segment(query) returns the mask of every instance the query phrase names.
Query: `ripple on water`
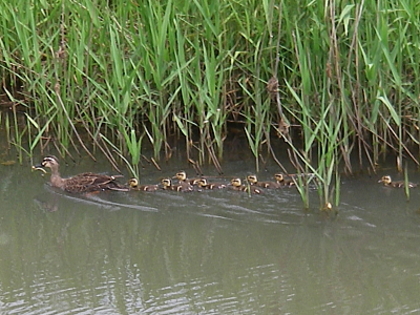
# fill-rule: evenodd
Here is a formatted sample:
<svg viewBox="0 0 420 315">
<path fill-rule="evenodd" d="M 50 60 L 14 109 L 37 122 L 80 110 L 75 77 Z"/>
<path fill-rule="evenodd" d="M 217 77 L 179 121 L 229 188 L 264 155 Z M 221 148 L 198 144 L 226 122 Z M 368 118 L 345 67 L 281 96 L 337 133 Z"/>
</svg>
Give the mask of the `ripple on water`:
<svg viewBox="0 0 420 315">
<path fill-rule="evenodd" d="M 169 315 L 174 314 L 180 315 L 199 314 L 255 314 L 256 311 L 264 309 L 266 314 L 268 309 L 278 310 L 278 306 L 265 303 L 261 303 L 261 299 L 266 300 L 273 300 L 273 296 L 281 297 L 282 286 L 288 286 L 287 282 L 279 285 L 280 275 L 279 268 L 272 264 L 267 264 L 243 269 L 240 275 L 234 279 L 226 278 L 226 282 L 218 280 L 216 281 L 211 281 L 212 275 L 192 279 L 188 282 L 179 282 L 171 286 L 162 287 L 151 293 L 149 297 L 144 304 L 148 306 L 144 313 L 159 314 L 165 314 Z M 229 283 L 232 281 L 237 282 L 233 290 Z M 260 292 L 261 296 L 255 295 L 255 292 Z"/>
<path fill-rule="evenodd" d="M 68 313 L 69 310 L 73 312 L 74 308 L 69 306 L 66 302 L 66 299 L 60 301 L 59 295 L 66 294 L 72 291 L 75 292 L 73 288 L 62 289 L 63 280 L 55 279 L 52 281 L 47 281 L 42 277 L 38 277 L 36 280 L 37 282 L 29 286 L 29 292 L 21 289 L 3 293 L 3 301 L 0 309 L 7 313 L 0 313 L 3 314 L 60 314 Z"/>
<path fill-rule="evenodd" d="M 268 191 L 263 195 L 255 195 L 249 196 L 245 193 L 241 192 L 225 190 L 218 190 L 216 191 L 206 191 L 191 193 L 178 193 L 170 192 L 160 195 L 159 199 L 154 206 L 162 211 L 167 210 L 173 212 L 180 212 L 187 213 L 194 216 L 202 216 L 223 219 L 227 220 L 259 222 L 273 224 L 282 224 L 286 221 L 285 218 L 290 217 L 295 219 L 303 215 L 302 209 L 296 207 L 295 202 L 290 200 L 296 198 L 296 194 L 286 191 L 279 190 L 275 191 Z M 292 224 L 295 222 L 288 222 Z"/>
<path fill-rule="evenodd" d="M 112 302 L 115 300 L 114 291 L 109 288 L 113 286 L 112 281 L 107 282 L 100 286 L 94 289 L 69 286 L 73 279 L 64 279 L 56 278 L 52 280 L 42 275 L 35 279 L 36 282 L 29 286 L 29 290 L 25 290 L 21 289 L 2 293 L 3 300 L 0 303 L 0 314 L 14 314 L 47 315 L 52 314 L 56 315 L 73 314 L 77 315 L 92 314 L 122 314 Z"/>
</svg>

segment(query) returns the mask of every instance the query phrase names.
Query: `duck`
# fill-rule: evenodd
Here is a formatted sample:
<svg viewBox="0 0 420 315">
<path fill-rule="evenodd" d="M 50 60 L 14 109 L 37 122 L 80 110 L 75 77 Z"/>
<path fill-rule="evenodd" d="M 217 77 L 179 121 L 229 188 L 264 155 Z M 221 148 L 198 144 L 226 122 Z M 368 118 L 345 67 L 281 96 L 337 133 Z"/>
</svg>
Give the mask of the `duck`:
<svg viewBox="0 0 420 315">
<path fill-rule="evenodd" d="M 230 182 L 230 187 L 231 185 L 233 190 L 255 193 L 253 194 L 261 194 L 262 192 L 263 191 L 255 186 L 249 185 L 250 186 L 242 185 L 242 182 L 240 178 L 233 178 Z"/>
<path fill-rule="evenodd" d="M 378 182 L 379 183 L 383 183 L 384 186 L 398 188 L 404 188 L 406 185 L 404 181 L 392 181 L 392 180 L 391 176 L 387 175 L 383 176 L 382 177 Z M 409 182 L 408 183 L 408 188 L 413 188 L 418 186 L 419 185 Z"/>
<path fill-rule="evenodd" d="M 171 178 L 176 179 L 178 179 L 178 181 L 180 184 L 183 183 L 187 183 L 191 185 L 198 185 L 198 183 L 201 178 L 198 178 L 188 179 L 187 175 L 185 171 L 179 171 Z"/>
<path fill-rule="evenodd" d="M 199 187 L 203 189 L 221 189 L 226 188 L 226 185 L 221 183 L 209 183 L 209 182 L 206 178 L 202 178 L 197 181 L 198 188 Z"/>
<path fill-rule="evenodd" d="M 107 175 L 88 172 L 83 173 L 66 178 L 62 178 L 59 171 L 59 162 L 58 158 L 52 155 L 44 157 L 41 164 L 31 167 L 36 170 L 39 170 L 47 168 L 51 169 L 50 185 L 70 193 L 81 193 L 99 191 L 107 190 L 122 191 L 128 191 L 129 188 L 117 182 L 115 178 L 122 177 L 121 175 L 115 175 L 111 176 Z"/>
<path fill-rule="evenodd" d="M 262 182 L 258 181 L 257 176 L 253 174 L 247 176 L 247 181 L 248 181 L 250 185 L 266 188 L 279 188 L 282 186 L 277 182 Z"/>
<path fill-rule="evenodd" d="M 279 184 L 281 186 L 287 186 L 291 187 L 296 185 L 293 179 L 286 179 L 283 174 L 279 173 L 277 173 L 273 175 L 278 185 Z"/>
<path fill-rule="evenodd" d="M 144 191 L 146 191 L 150 192 L 155 191 L 159 189 L 159 186 L 157 185 L 139 185 L 137 178 L 131 178 L 128 182 L 128 184 L 131 190 Z"/>
<path fill-rule="evenodd" d="M 169 178 L 163 178 L 161 181 L 161 183 L 163 187 L 163 189 L 168 190 L 176 191 L 189 192 L 193 191 L 193 186 L 186 182 L 182 182 L 178 184 L 172 184 L 172 180 Z"/>
</svg>

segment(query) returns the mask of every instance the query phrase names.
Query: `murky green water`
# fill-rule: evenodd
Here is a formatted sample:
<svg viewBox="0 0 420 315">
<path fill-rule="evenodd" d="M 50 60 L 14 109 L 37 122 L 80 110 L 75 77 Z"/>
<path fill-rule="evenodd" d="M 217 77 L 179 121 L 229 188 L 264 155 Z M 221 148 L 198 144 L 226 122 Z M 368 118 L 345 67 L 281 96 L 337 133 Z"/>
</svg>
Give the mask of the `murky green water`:
<svg viewBox="0 0 420 315">
<path fill-rule="evenodd" d="M 246 194 L 229 191 L 213 191 L 192 193 L 158 192 L 101 193 L 92 197 L 71 196 L 57 192 L 45 185 L 40 173 L 31 173 L 29 164 L 0 167 L 0 314 L 386 314 L 414 314 L 420 310 L 420 189 L 413 190 L 411 201 L 407 203 L 402 190 L 389 189 L 376 184 L 378 177 L 351 179 L 343 179 L 341 204 L 338 216 L 329 218 L 317 210 L 303 211 L 298 193 L 292 189 L 267 191 L 264 195 L 249 198 Z M 143 182 L 156 182 L 162 176 L 188 167 L 180 162 L 176 165 L 165 165 L 161 173 L 151 169 L 145 169 Z M 88 170 L 105 171 L 111 169 L 107 163 L 92 163 L 86 160 L 78 167 L 63 167 L 63 176 Z M 245 176 L 253 167 L 252 163 L 233 162 L 224 164 L 225 174 Z M 273 167 L 268 172 L 259 174 L 261 179 L 268 179 L 277 169 Z M 414 173 L 411 179 L 420 182 L 420 175 Z M 210 176 L 216 173 L 209 168 Z"/>
</svg>

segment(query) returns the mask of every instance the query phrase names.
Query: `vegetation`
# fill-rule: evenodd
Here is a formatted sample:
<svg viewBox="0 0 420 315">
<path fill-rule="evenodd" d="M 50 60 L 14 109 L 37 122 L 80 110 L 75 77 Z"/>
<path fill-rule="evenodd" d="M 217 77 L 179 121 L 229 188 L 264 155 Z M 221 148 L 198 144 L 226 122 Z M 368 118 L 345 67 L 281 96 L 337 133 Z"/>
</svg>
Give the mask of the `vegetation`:
<svg viewBox="0 0 420 315">
<path fill-rule="evenodd" d="M 356 154 L 361 165 L 365 159 L 373 169 L 381 154 L 392 153 L 401 161 L 410 159 L 418 165 L 419 135 L 420 21 L 418 17 L 419 0 L 359 1 L 224 0 L 210 1 L 152 0 L 118 3 L 114 1 L 78 0 L 59 1 L 17 0 L 0 2 L 0 76 L 2 80 L 1 101 L 12 109 L 12 115 L 2 114 L 1 121 L 7 127 L 14 126 L 8 134 L 9 140 L 24 154 L 29 154 L 52 143 L 64 155 L 69 147 L 82 148 L 94 156 L 83 143 L 92 142 L 115 164 L 115 152 L 126 162 L 131 172 L 137 175 L 142 146 L 146 140 L 153 145 L 155 161 L 171 155 L 170 136 L 185 140 L 188 159 L 199 164 L 210 161 L 219 168 L 223 153 L 223 145 L 232 121 L 242 126 L 259 170 L 260 152 L 266 149 L 277 160 L 272 145 L 273 141 L 285 142 L 290 150 L 290 158 L 299 173 L 313 173 L 320 193 L 321 205 L 339 204 L 339 174 L 343 169 L 351 174 L 355 161 L 350 158 Z M 300 186 L 303 199 L 307 200 L 304 186 Z M 23 123 L 18 112 L 25 113 Z"/>
</svg>

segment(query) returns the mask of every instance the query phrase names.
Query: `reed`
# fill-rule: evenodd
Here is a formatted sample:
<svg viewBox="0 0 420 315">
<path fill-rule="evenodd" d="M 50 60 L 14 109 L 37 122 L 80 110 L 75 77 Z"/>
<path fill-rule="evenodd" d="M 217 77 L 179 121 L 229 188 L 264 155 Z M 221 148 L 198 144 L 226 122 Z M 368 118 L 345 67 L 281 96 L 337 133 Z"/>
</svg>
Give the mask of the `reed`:
<svg viewBox="0 0 420 315">
<path fill-rule="evenodd" d="M 151 1 L 119 3 L 88 0 L 43 2 L 28 0 L 0 2 L 0 75 L 2 82 L 0 97 L 19 109 L 2 118 L 2 123 L 11 127 L 7 134 L 9 141 L 19 148 L 20 155 L 31 154 L 39 147 L 43 150 L 53 146 L 64 156 L 70 147 L 87 152 L 94 158 L 93 151 L 99 149 L 116 165 L 112 155 L 115 151 L 128 165 L 130 172 L 138 174 L 141 151 L 146 142 L 152 143 L 154 159 L 159 160 L 163 152 L 168 160 L 172 151 L 170 138 L 174 136 L 187 144 L 187 158 L 201 164 L 209 161 L 220 168 L 230 122 L 242 125 L 258 171 L 262 149 L 274 153 L 270 144 L 278 140 L 291 150 L 291 158 L 298 172 L 315 172 L 322 202 L 337 205 L 339 198 L 339 173 L 343 170 L 350 174 L 355 166 L 375 168 L 382 156 L 391 154 L 404 161 L 411 161 L 418 165 L 419 138 L 420 52 L 418 48 L 420 25 L 415 3 L 407 0 L 341 2 L 334 0 L 313 1 L 305 3 L 286 0 L 279 3 L 267 0 L 223 1 Z M 274 129 L 280 134 L 279 140 L 271 137 Z M 270 81 L 276 83 L 274 88 L 265 87 Z M 17 11 L 16 6 L 29 9 Z M 95 143 L 92 148 L 85 143 Z"/>
</svg>

